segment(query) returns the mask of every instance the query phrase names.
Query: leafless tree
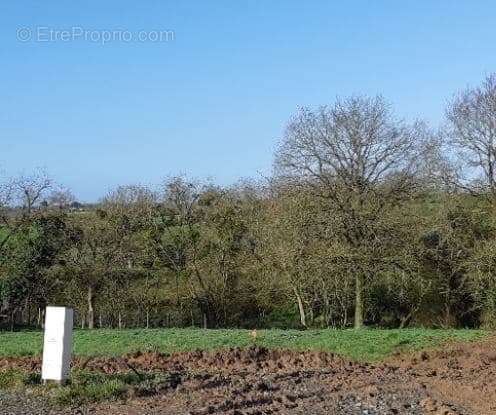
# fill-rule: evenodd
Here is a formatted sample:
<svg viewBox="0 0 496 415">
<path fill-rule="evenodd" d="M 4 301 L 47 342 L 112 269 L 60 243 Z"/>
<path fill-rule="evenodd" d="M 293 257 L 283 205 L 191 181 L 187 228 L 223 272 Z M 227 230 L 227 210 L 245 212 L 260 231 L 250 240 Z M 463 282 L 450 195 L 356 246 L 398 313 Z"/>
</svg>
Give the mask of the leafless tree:
<svg viewBox="0 0 496 415">
<path fill-rule="evenodd" d="M 53 181 L 44 170 L 38 170 L 31 175 L 23 175 L 13 180 L 12 183 L 16 198 L 16 202 L 23 210 L 26 215 L 30 215 L 33 209 L 46 198 L 49 191 L 53 186 Z"/>
<path fill-rule="evenodd" d="M 456 96 L 447 108 L 447 117 L 449 128 L 448 132 L 450 143 L 460 150 L 461 158 L 472 172 L 467 173 L 473 177 L 472 184 L 479 189 L 478 183 L 482 183 L 482 187 L 490 191 L 496 197 L 496 74 L 492 74 L 485 79 L 481 86 L 467 89 Z M 482 173 L 482 181 L 477 179 L 474 174 Z"/>
<path fill-rule="evenodd" d="M 376 189 L 378 185 L 394 179 L 396 192 L 404 185 L 408 187 L 418 161 L 419 141 L 423 141 L 418 128 L 412 128 L 394 119 L 389 106 L 381 96 L 373 98 L 355 97 L 345 100 L 339 100 L 331 107 L 324 106 L 315 111 L 304 108 L 290 121 L 283 141 L 276 156 L 276 168 L 285 175 L 294 176 L 331 187 L 344 185 L 353 192 L 362 193 Z"/>
<path fill-rule="evenodd" d="M 158 202 L 158 195 L 146 186 L 138 185 L 128 185 L 124 186 L 120 186 L 106 195 L 101 201 L 101 207 L 106 210 L 109 215 L 115 219 L 119 219 L 122 225 L 135 229 L 138 227 L 143 226 L 151 221 Z"/>
<path fill-rule="evenodd" d="M 48 202 L 50 206 L 55 207 L 61 209 L 69 208 L 71 204 L 77 200 L 71 190 L 66 188 L 61 187 L 51 192 L 48 198 Z"/>
<path fill-rule="evenodd" d="M 0 183 L 0 225 L 3 229 L 3 234 L 0 239 L 0 252 L 11 236 L 25 221 L 30 219 L 34 208 L 40 204 L 47 196 L 50 189 L 52 188 L 53 182 L 44 171 L 39 170 L 31 175 L 14 178 L 9 178 Z"/>
<path fill-rule="evenodd" d="M 322 196 L 333 202 L 333 210 L 341 216 L 342 236 L 352 248 L 359 250 L 377 238 L 373 236 L 373 223 L 387 204 L 397 203 L 399 199 L 410 193 L 415 184 L 418 161 L 427 138 L 424 130 L 417 125 L 409 126 L 393 117 L 390 107 L 381 96 L 373 98 L 357 97 L 337 101 L 334 105 L 321 107 L 315 111 L 303 108 L 291 119 L 282 142 L 276 154 L 275 170 L 280 177 L 312 187 Z M 364 272 L 357 269 L 355 273 L 355 327 L 363 326 L 364 310 L 363 294 L 365 279 Z"/>
</svg>

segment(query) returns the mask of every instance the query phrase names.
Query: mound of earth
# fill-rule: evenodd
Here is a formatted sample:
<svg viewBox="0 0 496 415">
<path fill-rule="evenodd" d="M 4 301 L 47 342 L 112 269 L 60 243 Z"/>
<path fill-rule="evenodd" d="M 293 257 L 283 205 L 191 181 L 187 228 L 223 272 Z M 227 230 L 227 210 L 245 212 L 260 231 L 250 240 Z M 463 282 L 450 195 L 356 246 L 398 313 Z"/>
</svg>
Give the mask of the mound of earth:
<svg viewBox="0 0 496 415">
<path fill-rule="evenodd" d="M 76 413 L 89 413 L 110 415 L 125 414 L 201 415 L 206 414 L 246 415 L 251 414 L 358 414 L 362 415 L 385 414 L 426 414 L 449 415 L 496 414 L 496 339 L 480 343 L 455 345 L 440 351 L 423 352 L 413 356 L 400 356 L 380 364 L 370 364 L 351 361 L 330 353 L 271 350 L 259 347 L 208 352 L 200 351 L 168 355 L 157 353 L 134 353 L 121 358 L 75 359 L 75 366 L 105 373 L 155 371 L 174 372 L 180 376 L 177 387 L 146 398 L 130 397 L 125 403 L 106 403 L 78 409 Z M 39 370 L 40 359 L 26 358 L 22 359 L 0 359 L 0 368 L 20 367 L 30 370 Z"/>
<path fill-rule="evenodd" d="M 431 395 L 445 401 L 461 403 L 468 409 L 468 413 L 481 414 L 496 414 L 496 340 L 492 339 L 484 342 L 449 346 L 441 350 L 428 352 L 424 351 L 411 358 L 403 357 L 390 363 L 396 364 L 410 376 L 420 382 L 430 391 Z M 430 401 L 426 403 L 428 407 L 436 406 Z"/>
</svg>

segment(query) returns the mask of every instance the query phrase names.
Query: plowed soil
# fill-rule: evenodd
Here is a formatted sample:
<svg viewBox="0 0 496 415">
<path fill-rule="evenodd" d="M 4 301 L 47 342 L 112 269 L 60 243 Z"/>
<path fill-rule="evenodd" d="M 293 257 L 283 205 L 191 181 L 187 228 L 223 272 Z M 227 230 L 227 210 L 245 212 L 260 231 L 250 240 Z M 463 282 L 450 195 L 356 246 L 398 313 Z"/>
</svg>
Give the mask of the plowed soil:
<svg viewBox="0 0 496 415">
<path fill-rule="evenodd" d="M 444 414 L 496 414 L 496 338 L 484 342 L 450 346 L 438 351 L 423 352 L 413 356 L 397 356 L 385 363 L 373 364 L 354 362 L 329 353 L 270 350 L 258 347 L 211 352 L 195 352 L 166 355 L 155 353 L 138 353 L 120 358 L 76 359 L 75 365 L 100 372 L 113 373 L 134 370 L 139 372 L 150 371 L 174 372 L 177 376 L 177 385 L 147 397 L 136 397 L 131 390 L 127 402 L 98 404 L 91 407 L 75 409 L 72 413 L 87 413 L 111 415 L 165 414 L 169 415 L 186 414 L 194 415 L 211 414 L 315 414 Z M 39 359 L 27 358 L 23 359 L 0 359 L 0 368 L 22 367 L 28 370 L 39 370 Z"/>
</svg>

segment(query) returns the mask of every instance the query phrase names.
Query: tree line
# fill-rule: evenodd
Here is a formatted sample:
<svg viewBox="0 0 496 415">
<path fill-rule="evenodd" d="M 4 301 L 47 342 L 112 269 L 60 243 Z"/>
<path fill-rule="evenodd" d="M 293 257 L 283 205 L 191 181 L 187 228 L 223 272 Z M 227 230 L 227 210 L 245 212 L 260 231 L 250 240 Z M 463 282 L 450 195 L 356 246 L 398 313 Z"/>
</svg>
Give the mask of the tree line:
<svg viewBox="0 0 496 415">
<path fill-rule="evenodd" d="M 136 185 L 118 187 L 92 206 L 77 204 L 69 191 L 59 189 L 44 172 L 4 180 L 0 185 L 0 327 L 42 326 L 44 306 L 52 303 L 75 307 L 77 324 L 84 328 L 188 326 L 215 327 L 360 327 L 367 325 L 386 327 L 428 326 L 437 327 L 496 327 L 496 75 L 489 75 L 480 86 L 459 92 L 448 105 L 444 125 L 435 131 L 421 120 L 408 123 L 396 117 L 390 105 L 381 97 L 353 96 L 316 109 L 300 108 L 290 120 L 275 152 L 273 176 L 260 181 L 246 181 L 227 187 L 181 177 L 168 178 L 158 190 Z"/>
</svg>

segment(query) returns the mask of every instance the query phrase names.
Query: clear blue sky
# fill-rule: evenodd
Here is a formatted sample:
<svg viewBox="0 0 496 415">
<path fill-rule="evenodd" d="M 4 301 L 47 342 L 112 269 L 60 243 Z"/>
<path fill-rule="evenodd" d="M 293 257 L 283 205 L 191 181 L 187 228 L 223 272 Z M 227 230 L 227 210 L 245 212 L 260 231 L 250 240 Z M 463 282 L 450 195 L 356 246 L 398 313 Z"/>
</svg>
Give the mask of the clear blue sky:
<svg viewBox="0 0 496 415">
<path fill-rule="evenodd" d="M 118 184 L 155 184 L 168 175 L 184 173 L 194 177 L 210 177 L 220 184 L 230 184 L 243 177 L 255 177 L 270 172 L 274 147 L 288 119 L 298 106 L 315 106 L 331 102 L 335 97 L 359 93 L 371 94 L 382 93 L 395 107 L 398 115 L 406 118 L 423 117 L 435 126 L 442 120 L 446 100 L 458 89 L 479 83 L 485 75 L 496 70 L 496 4 L 492 1 L 193 1 L 49 1 L 1 1 L 0 13 L 0 167 L 10 175 L 44 166 L 56 180 L 71 188 L 80 200 L 91 201 L 97 199 Z M 104 45 L 87 39 L 45 42 L 17 40 L 19 29 L 29 28 L 35 36 L 40 27 L 61 31 L 78 27 L 88 31 L 174 31 L 174 40 L 167 42 L 113 41 Z"/>
</svg>

